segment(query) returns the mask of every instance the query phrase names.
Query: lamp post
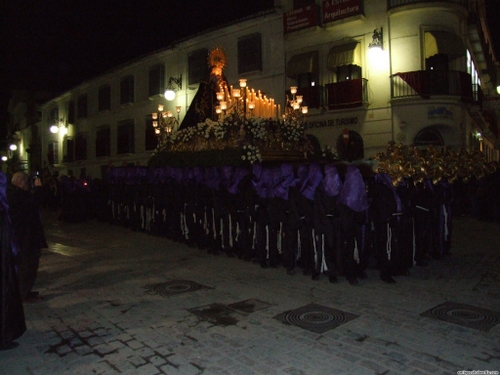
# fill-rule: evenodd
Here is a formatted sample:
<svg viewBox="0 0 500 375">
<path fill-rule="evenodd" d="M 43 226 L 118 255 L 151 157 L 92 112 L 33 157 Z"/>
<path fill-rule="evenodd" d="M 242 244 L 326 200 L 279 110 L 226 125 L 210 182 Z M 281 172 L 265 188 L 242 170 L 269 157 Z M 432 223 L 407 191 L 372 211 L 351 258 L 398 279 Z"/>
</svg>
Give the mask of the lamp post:
<svg viewBox="0 0 500 375">
<path fill-rule="evenodd" d="M 171 77 L 169 78 L 167 87 L 164 93 L 165 100 L 172 101 L 175 99 L 176 95 L 175 91 L 173 89 L 172 84 L 175 83 L 179 88 L 179 90 L 182 90 L 182 74 L 178 77 Z"/>
<path fill-rule="evenodd" d="M 152 125 L 154 128 L 155 133 L 158 137 L 158 141 L 161 146 L 166 144 L 169 140 L 172 134 L 178 126 L 179 122 L 179 115 L 181 111 L 182 106 L 176 106 L 177 118 L 174 116 L 172 111 L 164 111 L 164 105 L 160 104 L 158 106 L 158 112 L 154 112 L 151 114 L 152 118 Z"/>
<path fill-rule="evenodd" d="M 290 86 L 290 92 L 293 98 L 289 99 L 287 96 L 287 101 L 285 113 L 283 116 L 284 122 L 289 122 L 300 121 L 305 122 L 305 119 L 308 112 L 308 106 L 302 106 L 303 99 L 303 95 L 297 95 L 297 86 Z"/>
</svg>

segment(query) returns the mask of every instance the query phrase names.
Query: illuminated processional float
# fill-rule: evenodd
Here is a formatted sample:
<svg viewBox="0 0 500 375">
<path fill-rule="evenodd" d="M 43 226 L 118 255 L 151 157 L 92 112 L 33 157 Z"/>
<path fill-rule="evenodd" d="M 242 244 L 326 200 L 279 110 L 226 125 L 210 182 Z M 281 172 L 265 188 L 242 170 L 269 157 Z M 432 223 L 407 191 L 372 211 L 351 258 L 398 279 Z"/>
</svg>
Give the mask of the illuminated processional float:
<svg viewBox="0 0 500 375">
<path fill-rule="evenodd" d="M 217 47 L 210 52 L 208 62 L 210 73 L 201 83 L 186 115 L 180 124 L 173 114 L 159 107 L 159 113 L 153 113 L 153 125 L 158 138 L 158 144 L 148 165 L 155 166 L 173 165 L 177 166 L 210 165 L 247 165 L 268 160 L 304 160 L 312 155 L 312 145 L 305 133 L 305 120 L 309 108 L 302 103 L 302 96 L 298 95 L 296 86 L 291 88 L 291 98 L 287 98 L 284 108 L 259 90 L 248 87 L 246 79 L 240 79 L 237 88 L 229 84 L 223 73 L 227 58 L 222 48 Z M 320 156 L 333 160 L 336 156 L 332 149 L 325 147 Z"/>
</svg>

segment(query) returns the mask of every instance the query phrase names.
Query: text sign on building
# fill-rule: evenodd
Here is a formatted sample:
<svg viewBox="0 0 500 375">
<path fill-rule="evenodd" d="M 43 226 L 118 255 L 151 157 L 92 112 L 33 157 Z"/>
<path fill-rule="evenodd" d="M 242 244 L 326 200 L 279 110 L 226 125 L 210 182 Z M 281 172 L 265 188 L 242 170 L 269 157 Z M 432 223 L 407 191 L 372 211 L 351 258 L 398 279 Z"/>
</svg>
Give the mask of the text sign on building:
<svg viewBox="0 0 500 375">
<path fill-rule="evenodd" d="M 356 15 L 362 14 L 362 0 L 324 0 L 322 3 L 322 8 L 323 24 L 340 20 L 349 17 Z"/>
<path fill-rule="evenodd" d="M 311 5 L 296 9 L 295 9 L 284 14 L 283 18 L 284 26 L 284 34 L 285 34 L 303 29 L 318 25 L 318 9 L 316 4 L 311 4 Z"/>
<path fill-rule="evenodd" d="M 306 125 L 308 129 L 320 128 L 327 127 L 344 126 L 351 125 L 357 125 L 359 121 L 358 117 L 356 116 L 352 116 L 354 117 L 337 118 L 325 120 L 315 121 L 308 121 Z"/>
</svg>

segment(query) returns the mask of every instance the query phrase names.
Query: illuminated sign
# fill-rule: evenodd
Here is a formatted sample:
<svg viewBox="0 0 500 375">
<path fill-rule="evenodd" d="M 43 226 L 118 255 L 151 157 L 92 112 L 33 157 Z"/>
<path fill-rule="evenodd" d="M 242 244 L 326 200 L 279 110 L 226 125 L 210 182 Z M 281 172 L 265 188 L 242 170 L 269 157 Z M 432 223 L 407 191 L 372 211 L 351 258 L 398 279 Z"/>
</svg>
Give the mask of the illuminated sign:
<svg viewBox="0 0 500 375">
<path fill-rule="evenodd" d="M 318 25 L 318 9 L 316 3 L 308 6 L 290 11 L 284 14 L 283 18 L 284 26 L 284 32 L 285 34 L 307 28 Z"/>
<path fill-rule="evenodd" d="M 340 20 L 349 17 L 360 14 L 362 14 L 362 0 L 324 0 L 322 4 L 323 24 Z"/>
</svg>

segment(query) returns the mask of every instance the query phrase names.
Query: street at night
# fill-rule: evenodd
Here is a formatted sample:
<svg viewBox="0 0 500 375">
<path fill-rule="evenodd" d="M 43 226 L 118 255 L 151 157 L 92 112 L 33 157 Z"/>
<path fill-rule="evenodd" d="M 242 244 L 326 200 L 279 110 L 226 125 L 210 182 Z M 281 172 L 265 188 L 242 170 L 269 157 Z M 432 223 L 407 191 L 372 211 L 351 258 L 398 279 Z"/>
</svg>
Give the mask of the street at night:
<svg viewBox="0 0 500 375">
<path fill-rule="evenodd" d="M 333 285 L 325 275 L 314 281 L 298 272 L 294 275 L 287 275 L 284 268 L 266 269 L 241 259 L 210 255 L 205 251 L 159 237 L 93 220 L 72 225 L 57 220 L 58 212 L 44 212 L 44 220 L 49 246 L 43 253 L 36 288 L 46 298 L 41 302 L 24 305 L 28 330 L 18 341 L 18 348 L 0 352 L 1 372 L 8 375 L 41 374 L 61 375 L 68 374 L 232 374 L 454 374 L 463 370 L 498 370 L 500 366 L 500 296 L 498 244 L 500 240 L 499 224 L 466 217 L 455 218 L 451 255 L 439 261 L 432 259 L 427 267 L 412 267 L 410 276 L 396 277 L 396 284 L 386 284 L 379 279 L 377 270 L 368 269 L 368 278 L 353 287 L 344 279 Z"/>
</svg>

